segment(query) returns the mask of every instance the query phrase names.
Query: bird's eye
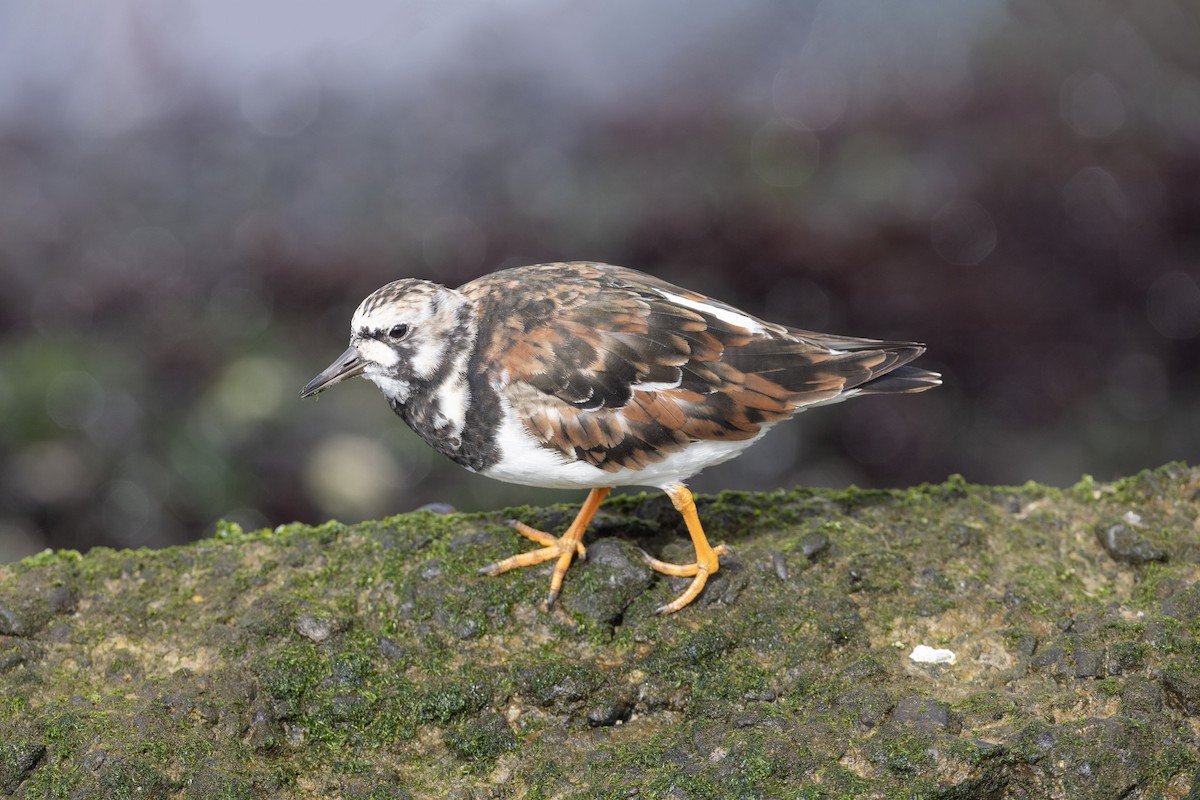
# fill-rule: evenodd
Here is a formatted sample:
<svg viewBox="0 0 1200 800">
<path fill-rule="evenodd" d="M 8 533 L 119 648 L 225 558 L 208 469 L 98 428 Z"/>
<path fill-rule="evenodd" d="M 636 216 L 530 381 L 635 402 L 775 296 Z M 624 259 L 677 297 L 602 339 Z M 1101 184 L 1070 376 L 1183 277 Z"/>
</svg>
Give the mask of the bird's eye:
<svg viewBox="0 0 1200 800">
<path fill-rule="evenodd" d="M 397 340 L 405 338 L 408 334 L 411 328 L 406 324 L 397 324 L 390 329 L 388 333 L 389 337 Z"/>
</svg>

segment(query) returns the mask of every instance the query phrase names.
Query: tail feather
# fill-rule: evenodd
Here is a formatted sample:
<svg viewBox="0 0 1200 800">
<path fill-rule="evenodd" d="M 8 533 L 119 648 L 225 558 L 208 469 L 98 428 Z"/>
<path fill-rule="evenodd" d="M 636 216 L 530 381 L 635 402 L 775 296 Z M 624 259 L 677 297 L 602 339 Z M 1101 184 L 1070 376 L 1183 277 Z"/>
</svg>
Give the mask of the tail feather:
<svg viewBox="0 0 1200 800">
<path fill-rule="evenodd" d="M 859 395 L 893 393 L 911 393 L 923 391 L 941 385 L 941 374 L 911 366 L 902 366 L 878 377 L 868 381 L 858 387 Z"/>
</svg>

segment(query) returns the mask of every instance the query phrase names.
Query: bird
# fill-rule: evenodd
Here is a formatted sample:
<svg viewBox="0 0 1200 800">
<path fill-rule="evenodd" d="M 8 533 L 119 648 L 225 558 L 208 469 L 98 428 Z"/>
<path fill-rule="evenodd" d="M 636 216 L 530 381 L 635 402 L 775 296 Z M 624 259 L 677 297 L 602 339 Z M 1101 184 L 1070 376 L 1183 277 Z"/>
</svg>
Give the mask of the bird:
<svg viewBox="0 0 1200 800">
<path fill-rule="evenodd" d="M 942 383 L 938 373 L 907 365 L 926 350 L 924 344 L 830 335 L 767 322 L 727 304 L 634 269 L 595 262 L 577 261 L 520 266 L 493 272 L 456 288 L 410 277 L 389 283 L 364 298 L 352 317 L 349 347 L 299 392 L 305 399 L 349 378 L 362 375 L 381 390 L 392 410 L 435 450 L 472 472 L 510 483 L 540 487 L 590 489 L 582 507 L 564 533 L 557 536 L 513 519 L 508 525 L 540 547 L 480 568 L 488 576 L 554 560 L 546 607 L 553 605 L 574 557 L 586 558 L 583 536 L 601 504 L 615 486 L 650 487 L 664 491 L 684 521 L 695 552 L 695 562 L 674 565 L 642 552 L 647 564 L 659 573 L 692 579 L 680 596 L 654 610 L 661 614 L 678 612 L 699 596 L 730 547 L 708 543 L 687 480 L 704 469 L 737 457 L 780 423 L 809 408 L 873 394 L 920 392 Z"/>
</svg>

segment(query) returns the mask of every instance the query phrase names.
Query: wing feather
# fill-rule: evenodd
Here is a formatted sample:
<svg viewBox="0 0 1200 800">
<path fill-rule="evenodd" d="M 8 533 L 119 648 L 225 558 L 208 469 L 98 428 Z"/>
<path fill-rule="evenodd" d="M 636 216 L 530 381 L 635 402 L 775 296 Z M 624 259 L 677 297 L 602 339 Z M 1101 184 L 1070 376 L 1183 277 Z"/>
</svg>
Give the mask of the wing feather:
<svg viewBox="0 0 1200 800">
<path fill-rule="evenodd" d="M 935 374 L 904 367 L 903 378 L 867 385 L 923 353 L 923 345 L 820 334 L 763 322 L 732 307 L 633 270 L 601 264 L 574 262 L 517 268 L 496 273 L 459 288 L 479 304 L 489 323 L 480 343 L 493 385 L 521 416 L 531 434 L 546 447 L 607 470 L 640 469 L 699 440 L 744 440 L 756 436 L 764 425 L 784 420 L 806 405 L 832 402 L 848 391 L 918 391 L 936 383 Z"/>
</svg>

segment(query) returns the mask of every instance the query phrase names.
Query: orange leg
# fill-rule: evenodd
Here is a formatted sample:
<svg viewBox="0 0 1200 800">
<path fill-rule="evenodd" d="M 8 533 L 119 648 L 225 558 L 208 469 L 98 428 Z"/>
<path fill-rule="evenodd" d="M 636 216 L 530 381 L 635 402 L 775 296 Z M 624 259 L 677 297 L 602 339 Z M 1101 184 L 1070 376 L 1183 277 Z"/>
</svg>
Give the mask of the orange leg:
<svg viewBox="0 0 1200 800">
<path fill-rule="evenodd" d="M 582 544 L 582 539 L 590 522 L 604 499 L 611 492 L 611 487 L 601 487 L 592 489 L 575 519 L 565 533 L 558 538 L 520 522 L 513 520 L 508 523 L 523 536 L 543 545 L 541 549 L 521 553 L 479 569 L 480 574 L 497 575 L 515 568 L 531 566 L 558 558 L 551 576 L 551 583 L 546 602 L 547 606 L 552 605 L 560 591 L 565 574 L 574 556 L 578 554 L 581 559 L 586 558 L 586 550 Z"/>
<path fill-rule="evenodd" d="M 702 528 L 691 492 L 682 483 L 664 487 L 675 507 L 685 520 L 696 554 L 696 563 L 681 565 L 667 563 L 654 558 L 643 552 L 643 556 L 650 567 L 659 572 L 678 577 L 695 577 L 687 589 L 675 600 L 656 609 L 655 613 L 661 614 L 674 613 L 691 603 L 705 586 L 709 575 L 719 570 L 718 556 L 732 552 L 728 546 L 722 544 L 714 548 L 710 546 Z"/>
</svg>

